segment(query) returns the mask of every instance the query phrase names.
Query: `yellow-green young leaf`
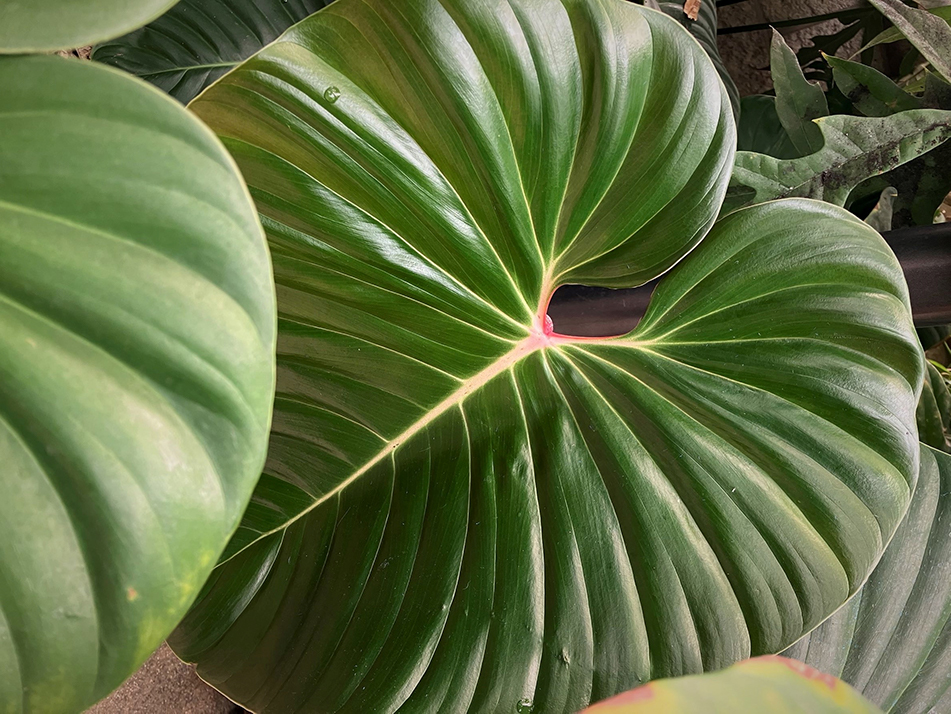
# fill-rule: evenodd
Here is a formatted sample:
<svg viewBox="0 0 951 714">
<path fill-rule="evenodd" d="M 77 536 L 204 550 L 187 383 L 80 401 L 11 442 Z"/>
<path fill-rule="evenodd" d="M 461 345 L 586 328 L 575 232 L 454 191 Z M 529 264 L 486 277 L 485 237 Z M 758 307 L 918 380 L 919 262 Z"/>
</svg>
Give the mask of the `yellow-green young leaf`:
<svg viewBox="0 0 951 714">
<path fill-rule="evenodd" d="M 65 714 L 80 711 L 121 683 L 161 643 L 192 603 L 241 517 L 264 461 L 274 385 L 275 305 L 267 246 L 248 193 L 230 157 L 212 133 L 179 105 L 139 80 L 92 63 L 45 56 L 0 59 L 0 384 L 0 711 L 9 714 Z"/>
<path fill-rule="evenodd" d="M 187 103 L 203 89 L 226 72 L 276 38 L 287 28 L 328 4 L 328 0 L 180 0 L 171 10 L 146 26 L 131 33 L 99 45 L 93 49 L 92 59 L 120 68 L 148 81 L 182 102 Z"/>
<path fill-rule="evenodd" d="M 920 476 L 909 511 L 869 580 L 852 600 L 822 625 L 783 653 L 843 679 L 875 704 L 894 714 L 926 714 L 950 711 L 951 699 L 951 578 L 947 577 L 951 566 L 951 456 L 923 445 Z"/>
<path fill-rule="evenodd" d="M 230 697 L 255 711 L 414 712 L 571 712 L 650 679 L 725 667 L 750 655 L 779 651 L 830 615 L 863 582 L 907 507 L 920 459 L 912 423 L 923 370 L 900 267 L 878 233 L 842 209 L 809 200 L 778 201 L 736 212 L 711 229 L 729 180 L 735 133 L 729 99 L 707 55 L 676 21 L 622 0 L 340 0 L 313 15 L 203 92 L 190 106 L 222 136 L 250 184 L 272 246 L 279 304 L 278 386 L 268 462 L 245 520 L 198 602 L 171 639 L 173 648 Z M 631 287 L 667 272 L 639 326 L 627 336 L 586 340 L 554 333 L 545 315 L 552 293 L 563 282 Z"/>
<path fill-rule="evenodd" d="M 768 714 L 882 714 L 880 710 L 844 683 L 797 661 L 775 656 L 765 656 L 743 662 L 716 673 L 657 681 L 622 694 L 586 709 L 583 714 L 738 714 L 746 712 Z"/>
<path fill-rule="evenodd" d="M 0 4 L 0 54 L 16 54 L 51 51 L 85 46 L 123 34 L 141 26 L 156 18 L 175 4 L 177 0 L 3 0 Z"/>
</svg>

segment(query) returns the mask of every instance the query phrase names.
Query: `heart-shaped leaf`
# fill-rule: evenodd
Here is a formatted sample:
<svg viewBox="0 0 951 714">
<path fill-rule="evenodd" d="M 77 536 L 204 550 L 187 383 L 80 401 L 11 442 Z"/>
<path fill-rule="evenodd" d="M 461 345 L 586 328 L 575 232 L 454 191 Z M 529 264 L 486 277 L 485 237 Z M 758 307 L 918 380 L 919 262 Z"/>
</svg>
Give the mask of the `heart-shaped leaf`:
<svg viewBox="0 0 951 714">
<path fill-rule="evenodd" d="M 230 697 L 257 711 L 513 711 L 526 699 L 539 712 L 568 712 L 652 678 L 726 666 L 753 653 L 776 652 L 825 618 L 863 582 L 906 507 L 919 460 L 913 413 L 923 369 L 900 268 L 877 232 L 837 207 L 801 200 L 758 205 L 722 220 L 693 252 L 719 210 L 733 158 L 732 110 L 715 70 L 694 40 L 672 19 L 630 3 L 589 0 L 423 0 L 401 3 L 340 0 L 309 18 L 203 93 L 191 106 L 223 137 L 251 186 L 272 245 L 279 300 L 278 390 L 268 464 L 242 527 L 198 603 L 171 640 L 173 648 Z M 633 334 L 588 340 L 553 334 L 544 321 L 553 288 L 566 282 L 632 287 L 676 264 Z"/>
<path fill-rule="evenodd" d="M 4 0 L 0 5 L 0 54 L 15 54 L 50 51 L 82 47 L 126 33 L 153 20 L 175 4 L 176 0 L 83 0 Z"/>
<path fill-rule="evenodd" d="M 951 112 L 927 109 L 902 112 L 889 117 L 871 118 L 837 115 L 816 120 L 824 138 L 824 145 L 818 152 L 799 158 L 785 160 L 750 152 L 738 152 L 729 191 L 724 206 L 724 213 L 744 205 L 793 196 L 814 198 L 838 205 L 844 205 L 852 188 L 868 178 L 884 173 L 933 149 L 951 137 Z"/>
<path fill-rule="evenodd" d="M 94 60 L 120 68 L 152 83 L 183 103 L 187 103 L 216 79 L 275 39 L 288 28 L 327 4 L 329 0 L 181 0 L 168 12 L 145 27 L 96 47 L 91 55 Z"/>
<path fill-rule="evenodd" d="M 947 711 L 951 700 L 951 502 L 951 456 L 922 445 L 921 471 L 910 509 L 878 566 L 858 594 L 841 610 L 785 653 L 844 680 L 886 711 L 913 714 Z"/>
<path fill-rule="evenodd" d="M 136 79 L 94 64 L 53 57 L 0 58 L 0 389 L 0 706 L 2 712 L 54 714 L 79 711 L 117 686 L 163 641 L 194 599 L 241 516 L 264 460 L 274 382 L 275 305 L 267 249 L 252 203 L 231 159 L 212 134 L 177 104 Z"/>
<path fill-rule="evenodd" d="M 797 661 L 776 656 L 763 656 L 737 664 L 723 671 L 710 674 L 658 681 L 619 695 L 586 709 L 583 714 L 738 714 L 742 712 L 754 712 L 768 714 L 882 714 L 880 710 L 843 682 Z"/>
</svg>

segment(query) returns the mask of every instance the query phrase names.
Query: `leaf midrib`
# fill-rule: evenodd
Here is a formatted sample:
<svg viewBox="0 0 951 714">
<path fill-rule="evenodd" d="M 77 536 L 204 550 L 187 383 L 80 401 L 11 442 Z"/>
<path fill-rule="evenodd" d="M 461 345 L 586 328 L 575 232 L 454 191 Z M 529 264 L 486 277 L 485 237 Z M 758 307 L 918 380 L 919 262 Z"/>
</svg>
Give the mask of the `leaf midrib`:
<svg viewBox="0 0 951 714">
<path fill-rule="evenodd" d="M 617 343 L 617 337 L 591 338 L 545 334 L 541 329 L 533 329 L 530 334 L 505 353 L 479 372 L 464 381 L 445 399 L 431 408 L 420 418 L 397 436 L 389 440 L 366 462 L 332 489 L 317 498 L 308 506 L 275 528 L 261 533 L 219 563 L 227 562 L 257 542 L 269 536 L 282 532 L 332 497 L 339 493 L 399 448 L 440 416 L 454 407 L 461 405 L 470 395 L 476 392 L 492 380 L 535 352 L 558 347 L 562 344 L 596 344 Z"/>
</svg>

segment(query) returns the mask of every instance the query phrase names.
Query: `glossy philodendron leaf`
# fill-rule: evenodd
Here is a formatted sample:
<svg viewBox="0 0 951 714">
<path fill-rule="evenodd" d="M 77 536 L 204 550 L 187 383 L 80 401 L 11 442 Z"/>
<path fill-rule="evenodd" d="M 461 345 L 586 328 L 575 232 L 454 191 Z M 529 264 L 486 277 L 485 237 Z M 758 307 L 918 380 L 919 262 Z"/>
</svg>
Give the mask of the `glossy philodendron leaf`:
<svg viewBox="0 0 951 714">
<path fill-rule="evenodd" d="M 175 4 L 175 0 L 84 0 L 4 0 L 0 5 L 0 54 L 14 54 L 49 51 L 81 47 L 119 35 L 146 24 Z"/>
<path fill-rule="evenodd" d="M 881 714 L 881 710 L 843 682 L 798 661 L 776 656 L 764 656 L 739 663 L 721 672 L 657 681 L 619 695 L 586 709 L 582 714 L 737 714 L 751 712 L 766 714 Z"/>
<path fill-rule="evenodd" d="M 919 459 L 913 416 L 923 368 L 900 268 L 878 234 L 840 208 L 801 199 L 755 206 L 722 220 L 696 248 L 719 211 L 733 159 L 733 113 L 715 70 L 697 43 L 673 19 L 631 3 L 595 0 L 338 1 L 308 19 L 204 92 L 190 107 L 221 135 L 248 180 L 269 236 L 279 290 L 278 392 L 267 467 L 242 526 L 199 601 L 171 640 L 173 648 L 233 699 L 256 711 L 508 711 L 569 712 L 655 677 L 701 671 L 783 648 L 840 606 L 865 578 L 906 508 Z M 586 340 L 553 334 L 544 319 L 551 293 L 564 282 L 631 287 L 674 265 L 637 329 L 627 336 Z"/>
<path fill-rule="evenodd" d="M 289 27 L 328 4 L 329 0 L 181 0 L 167 13 L 145 27 L 96 47 L 91 55 L 93 59 L 125 70 L 150 82 L 185 104 L 216 79 L 275 39 Z"/>
<path fill-rule="evenodd" d="M 691 19 L 685 14 L 683 2 L 664 2 L 659 4 L 659 9 L 680 22 L 699 43 L 710 58 L 724 84 L 731 101 L 735 116 L 739 116 L 741 99 L 737 87 L 725 65 L 720 54 L 718 44 L 718 14 L 715 2 L 704 2 L 700 4 L 698 15 L 695 19 Z"/>
<path fill-rule="evenodd" d="M 814 120 L 828 115 L 829 111 L 825 95 L 818 84 L 810 82 L 805 78 L 796 56 L 787 44 L 781 34 L 774 29 L 771 42 L 770 59 L 770 69 L 776 95 L 775 108 L 779 120 L 799 155 L 811 154 L 821 149 L 823 145 L 823 135 Z"/>
<path fill-rule="evenodd" d="M 921 472 L 909 512 L 867 583 L 849 603 L 813 632 L 784 653 L 844 680 L 885 710 L 897 714 L 921 714 L 947 712 L 951 703 L 951 522 L 951 455 L 922 446 Z"/>
<path fill-rule="evenodd" d="M 167 97 L 122 73 L 89 63 L 48 57 L 0 58 L 0 400 L 0 712 L 75 713 L 113 689 L 157 647 L 186 612 L 239 520 L 264 462 L 274 382 L 275 307 L 267 247 L 251 201 L 231 158 L 210 131 Z"/>
<path fill-rule="evenodd" d="M 890 20 L 895 26 L 922 54 L 946 80 L 951 81 L 951 26 L 946 20 L 927 10 L 908 6 L 901 0 L 870 0 L 871 4 Z"/>
<path fill-rule="evenodd" d="M 740 115 L 737 127 L 737 147 L 739 151 L 754 152 L 784 159 L 798 157 L 799 153 L 791 141 L 776 112 L 776 97 L 767 95 L 752 95 L 742 98 Z"/>
<path fill-rule="evenodd" d="M 799 158 L 785 160 L 750 152 L 739 152 L 724 207 L 724 213 L 745 205 L 786 197 L 810 197 L 843 206 L 851 190 L 864 180 L 895 168 L 933 149 L 951 137 L 951 112 L 927 109 L 903 112 L 889 117 L 871 118 L 837 115 L 816 120 L 824 138 L 823 147 L 818 152 Z"/>
</svg>

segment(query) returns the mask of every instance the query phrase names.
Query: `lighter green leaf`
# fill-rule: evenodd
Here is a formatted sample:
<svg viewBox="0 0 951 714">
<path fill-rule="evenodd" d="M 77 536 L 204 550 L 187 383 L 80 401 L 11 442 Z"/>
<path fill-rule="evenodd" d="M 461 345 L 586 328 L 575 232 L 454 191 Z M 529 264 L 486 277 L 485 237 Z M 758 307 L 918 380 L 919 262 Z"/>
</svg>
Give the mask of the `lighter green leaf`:
<svg viewBox="0 0 951 714">
<path fill-rule="evenodd" d="M 141 26 L 156 18 L 175 4 L 177 0 L 3 0 L 0 4 L 0 54 L 15 54 L 50 51 L 82 47 L 123 34 Z"/>
<path fill-rule="evenodd" d="M 853 55 L 853 57 L 876 45 L 892 43 L 902 40 L 907 39 L 899 27 L 892 26 L 883 31 L 876 36 Z M 947 22 L 951 22 L 951 6 L 939 6 L 932 8 L 927 8 L 931 13 Z"/>
<path fill-rule="evenodd" d="M 951 171 L 947 170 L 951 162 L 951 144 L 945 143 L 931 152 L 888 173 L 883 179 L 895 186 L 899 193 L 894 203 L 894 228 L 916 225 L 932 225 L 939 207 L 951 189 Z M 927 107 L 947 110 L 951 109 L 951 86 L 932 72 L 925 74 L 925 90 L 920 102 Z"/>
<path fill-rule="evenodd" d="M 931 150 L 951 137 L 951 112 L 936 110 L 913 110 L 882 118 L 868 118 L 838 115 L 816 120 L 825 140 L 822 150 L 810 155 L 795 159 L 784 160 L 749 152 L 738 152 L 729 191 L 724 206 L 724 212 L 753 203 L 794 196 L 815 198 L 838 205 L 844 205 L 850 191 L 862 181 L 890 170 Z"/>
<path fill-rule="evenodd" d="M 244 522 L 203 595 L 170 642 L 233 699 L 257 711 L 514 711 L 526 698 L 537 712 L 570 712 L 652 678 L 711 669 L 788 645 L 835 610 L 864 580 L 906 509 L 920 457 L 912 424 L 923 368 L 900 267 L 878 233 L 842 209 L 813 201 L 772 202 L 734 213 L 711 229 L 733 165 L 734 120 L 725 90 L 701 47 L 671 18 L 631 3 L 582 0 L 421 0 L 411 3 L 338 0 L 205 90 L 190 106 L 222 135 L 248 181 L 269 235 L 279 293 L 278 390 L 268 463 Z M 668 271 L 636 331 L 616 338 L 579 339 L 553 333 L 545 318 L 550 295 L 562 282 L 631 287 Z"/>
<path fill-rule="evenodd" d="M 951 27 L 939 13 L 951 13 L 951 7 L 937 8 L 932 11 L 911 7 L 899 0 L 869 0 L 873 5 L 888 18 L 946 80 L 951 81 Z"/>
<path fill-rule="evenodd" d="M 79 712 L 122 682 L 162 642 L 191 604 L 241 517 L 264 460 L 274 384 L 274 296 L 266 244 L 247 192 L 230 157 L 211 133 L 180 106 L 138 80 L 94 64 L 46 56 L 0 60 L 0 390 L 0 712 L 53 714 Z"/>
<path fill-rule="evenodd" d="M 882 714 L 880 710 L 844 683 L 797 661 L 775 656 L 764 656 L 742 662 L 723 671 L 711 674 L 658 681 L 622 694 L 586 709 L 582 714 L 739 714 L 743 713 L 772 714 Z"/>
<path fill-rule="evenodd" d="M 825 55 L 826 61 L 832 66 L 835 84 L 858 111 L 867 116 L 888 116 L 897 112 L 922 108 L 921 102 L 915 97 L 902 89 L 886 76 L 870 66 L 832 56 Z"/>
<path fill-rule="evenodd" d="M 168 12 L 145 27 L 96 47 L 91 55 L 94 60 L 120 68 L 152 83 L 185 104 L 216 79 L 275 39 L 290 26 L 328 4 L 328 0 L 182 0 Z"/>
<path fill-rule="evenodd" d="M 921 471 L 910 509 L 878 566 L 860 592 L 841 610 L 785 653 L 844 680 L 874 703 L 895 714 L 922 714 L 947 711 L 941 703 L 951 687 L 951 538 L 951 456 L 922 445 Z"/>
<path fill-rule="evenodd" d="M 828 107 L 824 93 L 818 85 L 805 79 L 795 54 L 788 46 L 780 33 L 774 29 L 771 43 L 770 60 L 770 69 L 776 95 L 775 109 L 778 117 L 799 155 L 811 154 L 821 149 L 823 145 L 823 136 L 814 120 L 828 115 Z"/>
<path fill-rule="evenodd" d="M 892 224 L 893 204 L 898 192 L 894 187 L 887 187 L 881 192 L 879 200 L 869 215 L 866 217 L 865 222 L 881 233 L 891 230 Z"/>
</svg>

